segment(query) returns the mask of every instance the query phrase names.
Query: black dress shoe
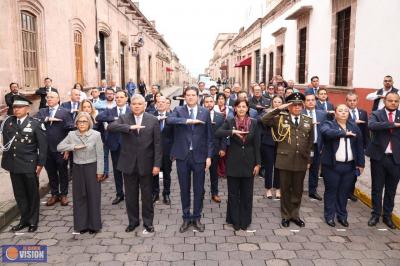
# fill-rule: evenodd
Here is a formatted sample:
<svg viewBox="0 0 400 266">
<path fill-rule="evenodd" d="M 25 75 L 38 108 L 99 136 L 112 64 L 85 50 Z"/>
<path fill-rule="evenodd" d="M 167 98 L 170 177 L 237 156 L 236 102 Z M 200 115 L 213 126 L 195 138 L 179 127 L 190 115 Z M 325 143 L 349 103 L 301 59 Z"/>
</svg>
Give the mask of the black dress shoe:
<svg viewBox="0 0 400 266">
<path fill-rule="evenodd" d="M 358 201 L 358 198 L 353 194 L 352 194 L 348 197 L 351 201 L 356 202 Z"/>
<path fill-rule="evenodd" d="M 233 225 L 233 227 L 235 231 L 239 231 L 241 229 L 239 225 Z"/>
<path fill-rule="evenodd" d="M 315 199 L 321 201 L 322 201 L 322 197 L 317 193 L 311 193 L 313 194 L 309 194 L 309 197 L 313 199 Z"/>
<path fill-rule="evenodd" d="M 376 225 L 379 221 L 379 216 L 373 216 L 369 219 L 368 224 L 368 226 L 376 226 Z"/>
<path fill-rule="evenodd" d="M 22 224 L 21 223 L 17 224 L 18 225 L 12 227 L 11 230 L 12 231 L 14 232 L 19 231 L 29 226 L 28 224 Z"/>
<path fill-rule="evenodd" d="M 300 227 L 304 227 L 305 225 L 304 221 L 303 221 L 299 218 L 295 218 L 297 219 L 291 219 L 292 222 L 296 224 L 296 225 Z"/>
<path fill-rule="evenodd" d="M 383 223 L 386 225 L 391 229 L 396 229 L 396 227 L 391 218 L 384 217 L 383 219 Z"/>
<path fill-rule="evenodd" d="M 289 227 L 290 223 L 290 220 L 288 219 L 282 219 L 281 223 L 283 227 Z"/>
<path fill-rule="evenodd" d="M 163 203 L 167 205 L 170 205 L 171 203 L 170 196 L 168 195 L 163 195 Z"/>
<path fill-rule="evenodd" d="M 159 195 L 157 194 L 158 195 L 153 195 L 153 196 L 152 200 L 153 204 L 157 202 L 158 200 L 159 202 Z"/>
<path fill-rule="evenodd" d="M 94 234 L 98 233 L 98 230 L 89 230 L 89 234 Z"/>
<path fill-rule="evenodd" d="M 88 232 L 90 230 L 86 229 L 85 230 L 81 230 L 80 233 L 80 234 L 84 234 Z"/>
<path fill-rule="evenodd" d="M 37 231 L 38 227 L 37 225 L 30 225 L 28 231 L 29 232 L 33 232 Z"/>
<path fill-rule="evenodd" d="M 182 225 L 180 227 L 179 232 L 181 233 L 186 232 L 189 228 L 191 224 L 191 222 L 189 221 L 183 221 Z"/>
<path fill-rule="evenodd" d="M 147 232 L 150 233 L 154 233 L 154 231 L 155 231 L 153 226 L 147 226 L 145 225 L 144 227 Z"/>
<path fill-rule="evenodd" d="M 197 221 L 193 221 L 193 225 L 196 230 L 200 232 L 204 232 L 205 228 L 205 225 L 200 222 L 200 220 L 195 220 Z"/>
<path fill-rule="evenodd" d="M 134 231 L 136 228 L 137 227 L 140 225 L 138 224 L 134 225 L 128 225 L 126 229 L 125 228 L 125 232 L 129 233 L 130 232 Z"/>
<path fill-rule="evenodd" d="M 335 227 L 336 225 L 334 221 L 335 220 L 326 220 L 326 224 L 332 227 Z"/>
<path fill-rule="evenodd" d="M 112 205 L 115 205 L 119 203 L 124 200 L 124 197 L 120 197 L 118 196 L 112 201 Z"/>
<path fill-rule="evenodd" d="M 340 224 L 345 227 L 348 227 L 349 225 L 349 224 L 346 219 L 338 219 L 340 218 L 337 219 Z"/>
</svg>

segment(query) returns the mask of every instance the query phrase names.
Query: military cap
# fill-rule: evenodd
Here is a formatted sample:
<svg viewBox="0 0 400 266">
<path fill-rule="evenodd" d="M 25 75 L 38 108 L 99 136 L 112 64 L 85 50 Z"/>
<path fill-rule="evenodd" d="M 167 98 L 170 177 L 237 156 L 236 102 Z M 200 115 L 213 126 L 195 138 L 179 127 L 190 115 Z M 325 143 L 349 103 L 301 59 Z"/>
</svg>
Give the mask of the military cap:
<svg viewBox="0 0 400 266">
<path fill-rule="evenodd" d="M 21 95 L 14 95 L 13 98 L 13 106 L 28 106 L 33 103 L 28 99 L 25 97 Z"/>
<path fill-rule="evenodd" d="M 303 103 L 305 101 L 305 97 L 304 94 L 303 94 L 299 92 L 295 92 L 291 94 L 285 98 L 285 102 L 290 103 L 290 102 L 297 103 Z"/>
</svg>

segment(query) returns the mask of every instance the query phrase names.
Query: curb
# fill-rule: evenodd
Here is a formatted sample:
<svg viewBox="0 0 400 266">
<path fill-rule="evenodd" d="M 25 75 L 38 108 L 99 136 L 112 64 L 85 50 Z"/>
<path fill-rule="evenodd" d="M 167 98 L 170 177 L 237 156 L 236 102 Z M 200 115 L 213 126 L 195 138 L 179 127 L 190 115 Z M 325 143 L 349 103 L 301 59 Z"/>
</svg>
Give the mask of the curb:
<svg viewBox="0 0 400 266">
<path fill-rule="evenodd" d="M 357 188 L 355 188 L 355 196 L 362 202 L 369 207 L 372 208 L 372 201 L 370 196 L 359 189 Z M 392 213 L 392 220 L 398 229 L 400 229 L 400 216 L 396 214 Z"/>
</svg>

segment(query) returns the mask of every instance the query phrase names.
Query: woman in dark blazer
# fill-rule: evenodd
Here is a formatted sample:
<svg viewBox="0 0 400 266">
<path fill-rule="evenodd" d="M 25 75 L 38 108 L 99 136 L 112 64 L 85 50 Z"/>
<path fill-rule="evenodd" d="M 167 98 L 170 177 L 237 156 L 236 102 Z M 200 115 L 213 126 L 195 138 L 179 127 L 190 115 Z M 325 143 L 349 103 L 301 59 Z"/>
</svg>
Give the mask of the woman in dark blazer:
<svg viewBox="0 0 400 266">
<path fill-rule="evenodd" d="M 363 140 L 361 132 L 357 125 L 349 118 L 349 110 L 346 105 L 342 104 L 336 107 L 335 112 L 335 119 L 332 121 L 325 121 L 321 126 L 321 134 L 323 138 L 323 145 L 321 157 L 322 170 L 324 174 L 325 193 L 324 194 L 324 214 L 326 223 L 330 226 L 335 227 L 335 216 L 340 224 L 345 227 L 348 227 L 347 218 L 348 214 L 346 209 L 348 196 L 355 178 L 362 173 L 365 165 L 364 151 L 363 144 Z"/>
<path fill-rule="evenodd" d="M 230 144 L 227 149 L 227 160 L 226 169 L 228 189 L 228 194 L 227 215 L 226 219 L 227 223 L 232 224 L 235 230 L 246 230 L 251 223 L 252 215 L 253 188 L 254 180 L 254 176 L 258 175 L 260 168 L 261 161 L 260 148 L 260 136 L 256 120 L 249 117 L 249 103 L 246 99 L 241 99 L 236 101 L 234 105 L 235 115 L 233 118 L 228 118 L 220 128 L 216 132 L 216 137 L 230 137 Z"/>
</svg>

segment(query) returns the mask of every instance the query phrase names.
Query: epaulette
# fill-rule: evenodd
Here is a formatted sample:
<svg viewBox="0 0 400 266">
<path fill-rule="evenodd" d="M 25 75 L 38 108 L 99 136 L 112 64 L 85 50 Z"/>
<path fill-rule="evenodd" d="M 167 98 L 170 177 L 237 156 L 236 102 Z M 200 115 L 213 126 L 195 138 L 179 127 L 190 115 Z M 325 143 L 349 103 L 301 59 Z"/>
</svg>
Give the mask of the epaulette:
<svg viewBox="0 0 400 266">
<path fill-rule="evenodd" d="M 285 111 L 282 111 L 278 114 L 285 115 L 289 115 L 289 113 Z"/>
<path fill-rule="evenodd" d="M 302 114 L 302 116 L 312 119 L 312 117 L 306 114 Z"/>
</svg>

